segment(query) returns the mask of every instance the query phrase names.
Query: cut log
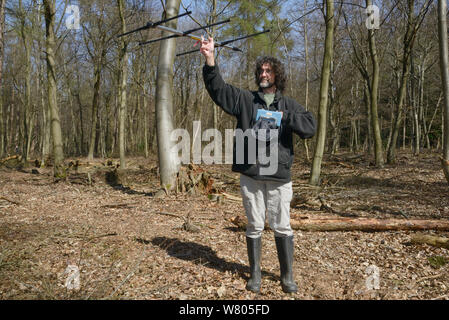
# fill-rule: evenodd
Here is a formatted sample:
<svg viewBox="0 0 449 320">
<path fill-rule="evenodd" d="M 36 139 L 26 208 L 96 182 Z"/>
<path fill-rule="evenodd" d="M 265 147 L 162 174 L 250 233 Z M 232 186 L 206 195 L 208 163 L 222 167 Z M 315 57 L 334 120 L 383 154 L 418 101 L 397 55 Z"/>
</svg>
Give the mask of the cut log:
<svg viewBox="0 0 449 320">
<path fill-rule="evenodd" d="M 410 242 L 414 244 L 427 244 L 436 247 L 440 247 L 444 248 L 449 249 L 449 238 L 447 238 L 435 236 L 420 234 L 416 234 L 411 237 L 411 241 Z"/>
<path fill-rule="evenodd" d="M 292 229 L 306 231 L 363 231 L 367 232 L 407 230 L 412 231 L 434 230 L 441 231 L 449 231 L 449 221 L 437 220 L 416 220 L 394 219 L 353 218 L 328 216 L 310 217 L 312 216 L 303 216 L 292 214 L 290 221 Z M 246 228 L 247 221 L 246 217 L 238 216 L 229 220 L 243 230 Z"/>
<path fill-rule="evenodd" d="M 0 159 L 0 164 L 2 164 L 8 161 L 16 159 L 19 159 L 19 156 L 17 155 L 12 155 L 14 156 L 5 157 L 7 158 Z"/>
<path fill-rule="evenodd" d="M 9 169 L 21 169 L 26 164 L 22 162 L 21 156 L 15 155 L 14 156 L 10 156 L 6 158 L 0 159 L 0 166 L 4 166 Z"/>
</svg>

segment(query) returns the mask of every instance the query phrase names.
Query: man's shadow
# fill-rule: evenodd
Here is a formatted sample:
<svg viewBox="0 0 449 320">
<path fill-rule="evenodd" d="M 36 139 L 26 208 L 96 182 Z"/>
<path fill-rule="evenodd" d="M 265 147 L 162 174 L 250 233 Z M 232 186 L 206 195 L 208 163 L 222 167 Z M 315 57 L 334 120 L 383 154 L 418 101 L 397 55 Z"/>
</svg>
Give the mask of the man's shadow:
<svg viewBox="0 0 449 320">
<path fill-rule="evenodd" d="M 250 271 L 249 267 L 235 262 L 231 262 L 217 256 L 216 252 L 207 246 L 192 242 L 185 242 L 175 238 L 160 237 L 156 237 L 151 240 L 152 244 L 166 250 L 167 254 L 173 257 L 187 261 L 190 261 L 198 265 L 201 265 L 223 272 L 229 271 L 230 272 L 239 274 L 244 279 L 248 280 Z M 279 280 L 279 276 L 270 272 L 262 271 L 262 276 L 271 278 L 273 280 Z M 138 239 L 139 242 L 148 243 L 146 240 Z"/>
</svg>

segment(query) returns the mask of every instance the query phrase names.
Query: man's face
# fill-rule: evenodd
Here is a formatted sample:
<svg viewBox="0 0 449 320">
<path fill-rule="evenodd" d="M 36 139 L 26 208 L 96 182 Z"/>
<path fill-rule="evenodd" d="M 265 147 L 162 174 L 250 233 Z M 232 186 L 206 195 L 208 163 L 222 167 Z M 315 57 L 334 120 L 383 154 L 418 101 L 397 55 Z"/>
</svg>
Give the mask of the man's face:
<svg viewBox="0 0 449 320">
<path fill-rule="evenodd" d="M 259 86 L 262 88 L 268 88 L 272 87 L 275 83 L 275 75 L 270 63 L 264 63 L 261 68 L 260 74 L 259 77 Z"/>
</svg>

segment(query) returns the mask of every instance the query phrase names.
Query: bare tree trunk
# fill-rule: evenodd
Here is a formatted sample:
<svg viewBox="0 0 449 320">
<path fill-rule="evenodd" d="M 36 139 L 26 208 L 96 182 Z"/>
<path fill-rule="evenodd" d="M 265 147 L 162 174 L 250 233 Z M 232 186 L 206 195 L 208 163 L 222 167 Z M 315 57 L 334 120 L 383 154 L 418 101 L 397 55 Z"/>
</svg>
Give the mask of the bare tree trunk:
<svg viewBox="0 0 449 320">
<path fill-rule="evenodd" d="M 387 161 L 391 164 L 395 163 L 396 157 L 396 152 L 398 133 L 401 122 L 403 117 L 403 113 L 404 101 L 406 97 L 407 85 L 410 67 L 408 61 L 409 61 L 408 57 L 404 59 L 403 66 L 403 70 L 399 92 L 398 102 L 395 113 L 392 131 L 391 140 L 387 156 Z"/>
<path fill-rule="evenodd" d="M 372 65 L 373 71 L 371 89 L 371 121 L 373 133 L 374 143 L 375 165 L 379 168 L 383 167 L 384 163 L 383 152 L 382 140 L 381 133 L 379 125 L 378 112 L 378 98 L 379 76 L 379 62 L 377 53 L 374 29 L 368 29 L 369 41 L 369 46 Z M 372 0 L 366 0 L 367 7 L 372 6 Z"/>
<path fill-rule="evenodd" d="M 81 102 L 80 93 L 78 88 L 77 97 L 77 99 L 79 107 L 79 123 L 80 137 L 81 145 L 80 150 L 81 154 L 85 154 L 85 145 L 84 140 L 85 142 L 84 135 L 84 130 L 83 111 L 83 106 Z"/>
<path fill-rule="evenodd" d="M 51 140 L 50 142 L 51 137 L 50 120 L 49 122 L 50 114 L 49 108 L 45 101 L 45 90 L 43 81 L 44 77 L 44 66 L 43 64 L 39 66 L 40 71 L 39 72 L 39 76 L 41 84 L 40 85 L 40 109 L 42 113 L 41 132 L 41 157 L 40 166 L 45 167 L 47 159 L 48 159 L 51 153 Z"/>
<path fill-rule="evenodd" d="M 69 150 L 69 154 L 73 154 L 76 153 L 79 138 L 76 129 L 76 123 L 74 113 L 73 97 L 70 74 L 68 76 L 66 64 L 64 64 L 62 68 L 63 68 L 63 71 L 66 76 L 67 88 L 67 96 L 70 112 L 70 127 L 71 133 L 70 135 L 73 142 L 73 146 L 72 146 L 68 144 L 66 146 L 66 150 Z"/>
<path fill-rule="evenodd" d="M 145 71 L 143 75 L 142 88 L 142 98 L 143 108 L 144 116 L 143 114 L 144 120 L 143 124 L 144 128 L 144 148 L 145 158 L 149 158 L 149 143 L 150 135 L 148 131 L 149 129 L 149 112 L 148 108 L 149 104 L 147 103 L 148 97 L 148 93 L 145 85 L 147 80 L 146 78 L 147 72 L 145 67 Z M 147 56 L 146 52 L 144 52 L 143 61 L 144 64 L 148 63 L 147 62 Z"/>
<path fill-rule="evenodd" d="M 176 177 L 179 167 L 176 162 L 177 155 L 173 153 L 172 148 L 174 144 L 170 139 L 171 134 L 173 130 L 173 68 L 176 43 L 174 39 L 169 39 L 161 42 L 157 69 L 156 90 L 156 107 L 158 150 L 161 185 L 165 189 L 170 190 L 176 187 Z M 166 0 L 166 8 L 165 17 L 168 18 L 177 15 L 180 4 L 180 0 Z M 168 27 L 176 28 L 177 21 L 176 19 L 167 23 Z M 162 31 L 161 37 L 169 36 L 170 32 Z"/>
<path fill-rule="evenodd" d="M 371 122 L 372 124 L 371 115 L 371 91 L 368 77 L 364 77 L 364 95 L 365 107 L 365 111 L 367 122 L 367 133 L 365 139 L 364 146 L 368 152 L 368 154 L 371 154 L 372 148 L 372 137 L 373 135 Z"/>
<path fill-rule="evenodd" d="M 443 96 L 443 92 L 441 92 L 436 106 L 434 112 L 430 121 L 429 124 L 424 126 L 426 139 L 426 145 L 429 150 L 431 149 L 430 139 L 429 134 L 431 131 L 432 125 L 440 106 Z"/>
<path fill-rule="evenodd" d="M 328 114 L 329 132 L 330 134 L 328 146 L 328 152 L 331 154 L 335 154 L 337 150 L 338 136 L 338 132 L 337 115 L 335 111 L 336 106 L 334 102 L 334 80 L 333 82 L 334 74 L 334 68 L 333 61 L 331 61 L 330 80 L 329 78 L 330 84 L 329 98 L 328 107 Z"/>
<path fill-rule="evenodd" d="M 20 23 L 20 36 L 24 46 L 25 56 L 25 91 L 23 111 L 23 123 L 24 129 L 22 153 L 22 160 L 26 163 L 29 159 L 29 150 L 31 141 L 32 123 L 31 96 L 31 34 L 26 20 L 27 18 L 26 13 L 22 5 L 22 1 L 19 0 L 19 12 L 18 12 Z"/>
<path fill-rule="evenodd" d="M 417 92 L 418 108 L 417 107 L 418 124 L 417 122 L 418 128 L 418 144 L 419 148 L 424 148 L 424 136 L 425 138 L 424 131 L 425 126 L 424 105 L 424 83 L 425 79 L 426 59 L 426 55 L 424 55 L 418 69 L 419 72 L 419 76 Z"/>
<path fill-rule="evenodd" d="M 38 78 L 40 94 L 40 109 L 42 113 L 41 142 L 41 159 L 40 166 L 45 167 L 47 161 L 51 154 L 51 129 L 50 112 L 49 105 L 45 103 L 45 89 L 44 83 L 45 65 L 44 61 L 41 57 L 42 52 L 44 52 L 42 45 L 42 39 L 39 33 L 37 41 L 38 49 L 39 56 L 37 65 L 38 71 Z M 41 25 L 42 5 L 39 1 L 38 6 L 37 24 L 40 28 Z"/>
<path fill-rule="evenodd" d="M 416 36 L 417 33 L 432 1 L 428 0 L 423 5 L 418 15 L 415 18 L 415 0 L 407 0 L 408 13 L 407 14 L 407 28 L 403 43 L 402 71 L 400 87 L 398 94 L 398 101 L 396 107 L 396 111 L 392 129 L 391 142 L 387 151 L 387 162 L 392 165 L 396 160 L 396 153 L 397 141 L 399 130 L 403 116 L 403 111 L 407 90 L 407 83 L 410 71 L 410 58 Z"/>
<path fill-rule="evenodd" d="M 419 112 L 419 102 L 417 98 L 416 90 L 417 90 L 415 69 L 414 56 L 413 54 L 411 57 L 411 80 L 409 86 L 409 100 L 410 100 L 409 104 L 411 108 L 410 112 L 413 125 L 413 139 L 412 148 L 414 155 L 418 155 L 420 152 L 420 135 Z M 419 82 L 418 85 L 419 87 Z"/>
<path fill-rule="evenodd" d="M 424 57 L 420 68 L 419 95 L 419 116 L 420 122 L 421 142 L 421 146 L 424 147 L 425 143 L 425 139 L 429 137 L 425 134 L 426 132 L 426 125 L 427 127 L 426 121 L 427 123 L 426 117 L 428 106 L 424 107 L 424 94 L 425 74 L 426 58 Z M 428 144 L 426 144 L 426 146 L 429 150 Z"/>
<path fill-rule="evenodd" d="M 12 135 L 14 130 L 9 130 L 12 126 L 13 116 L 12 112 L 13 104 L 7 104 L 5 112 L 6 111 L 5 116 L 6 114 L 5 129 L 5 151 L 8 152 L 8 143 L 10 144 L 12 140 Z M 11 95 L 12 100 L 14 100 L 15 95 L 15 91 L 13 89 Z"/>
<path fill-rule="evenodd" d="M 59 109 L 57 103 L 56 81 L 55 58 L 55 36 L 54 32 L 55 14 L 55 0 L 43 0 L 45 10 L 46 32 L 46 51 L 48 90 L 48 101 L 51 114 L 51 131 L 53 139 L 54 172 L 54 177 L 63 177 L 65 174 L 62 167 L 64 158 L 62 143 L 62 135 L 59 114 Z"/>
<path fill-rule="evenodd" d="M 95 76 L 94 93 L 92 103 L 92 112 L 91 127 L 91 131 L 89 145 L 88 159 L 93 160 L 96 143 L 96 138 L 98 111 L 99 100 L 101 79 L 101 70 L 103 62 L 103 58 L 107 52 L 103 49 L 101 56 L 95 66 L 94 75 Z"/>
<path fill-rule="evenodd" d="M 123 37 L 122 37 L 120 41 L 119 64 L 120 71 L 119 84 L 119 142 L 120 164 L 120 168 L 126 168 L 125 149 L 125 139 L 126 135 L 125 131 L 127 95 L 126 90 L 128 66 L 127 43 Z M 121 33 L 126 33 L 126 24 L 124 16 L 125 6 L 124 0 L 117 0 L 119 11 L 119 16 L 121 23 Z"/>
<path fill-rule="evenodd" d="M 6 135 L 4 122 L 3 111 L 3 72 L 4 46 L 4 26 L 5 4 L 6 0 L 0 0 L 0 159 L 5 153 L 5 135 Z"/>
<path fill-rule="evenodd" d="M 443 154 L 441 160 L 443 171 L 447 181 L 449 184 L 449 63 L 448 54 L 449 56 L 448 43 L 447 20 L 446 18 L 447 6 L 446 0 L 438 0 L 438 30 L 439 40 L 440 62 L 441 75 L 444 98 L 444 105 L 443 112 L 444 118 L 443 149 Z"/>
<path fill-rule="evenodd" d="M 308 30 L 307 19 L 308 18 L 304 17 L 304 39 L 305 61 L 305 74 L 306 78 L 305 89 L 305 109 L 308 110 L 309 106 L 309 83 L 310 79 L 309 72 L 309 60 L 308 39 Z M 303 139 L 306 153 L 306 158 L 309 162 L 310 159 L 308 141 L 308 139 Z M 306 12 L 307 8 L 307 0 L 304 0 L 304 9 Z M 293 88 L 292 83 L 291 86 Z"/>
<path fill-rule="evenodd" d="M 321 76 L 320 95 L 318 121 L 317 144 L 316 144 L 309 183 L 312 185 L 319 185 L 322 159 L 323 157 L 326 139 L 327 115 L 327 110 L 331 65 L 333 57 L 334 20 L 334 4 L 333 0 L 325 0 L 326 10 L 325 16 L 326 26 L 325 46 Z"/>
<path fill-rule="evenodd" d="M 149 156 L 149 144 L 148 125 L 148 112 L 147 108 L 148 108 L 147 102 L 147 98 L 145 88 L 143 90 L 143 97 L 144 123 L 144 150 L 145 158 L 148 158 Z"/>
<path fill-rule="evenodd" d="M 407 115 L 405 112 L 404 116 L 403 125 L 403 130 L 402 145 L 402 149 L 405 150 L 406 148 L 406 142 L 407 126 Z"/>
</svg>

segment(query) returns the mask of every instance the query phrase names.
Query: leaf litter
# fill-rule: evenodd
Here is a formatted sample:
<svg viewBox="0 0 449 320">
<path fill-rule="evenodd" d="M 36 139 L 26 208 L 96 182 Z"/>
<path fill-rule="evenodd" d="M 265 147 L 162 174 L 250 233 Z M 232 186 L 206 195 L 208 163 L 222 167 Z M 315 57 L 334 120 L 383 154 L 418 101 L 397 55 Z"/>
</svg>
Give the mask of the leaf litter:
<svg viewBox="0 0 449 320">
<path fill-rule="evenodd" d="M 0 167 L 0 299 L 293 299 L 449 299 L 449 255 L 447 249 L 409 243 L 412 231 L 366 232 L 317 232 L 295 231 L 294 273 L 299 289 L 297 294 L 283 294 L 279 282 L 279 265 L 272 231 L 266 229 L 263 234 L 262 287 L 260 295 L 244 290 L 249 272 L 244 231 L 238 229 L 228 220 L 244 212 L 242 204 L 234 199 L 200 194 L 170 193 L 164 197 L 155 197 L 159 184 L 156 159 L 132 158 L 135 170 L 127 185 L 120 188 L 98 179 L 92 184 L 72 183 L 68 180 L 54 183 L 51 177 L 51 168 L 39 168 L 39 175 Z M 415 219 L 449 219 L 448 189 L 436 153 L 423 153 L 418 158 L 404 152 L 399 154 L 397 165 L 376 169 L 361 157 L 345 160 L 345 154 L 329 157 L 323 164 L 321 188 L 307 186 L 310 165 L 297 160 L 292 170 L 295 196 L 304 198 L 290 210 L 295 214 L 330 215 L 326 207 L 360 217 Z M 240 197 L 238 177 L 227 165 L 203 166 L 220 185 L 222 192 L 235 197 Z M 66 269 L 70 265 L 79 268 L 79 290 L 70 290 L 65 285 L 67 278 Z M 428 231 L 427 233 L 449 238 L 449 233 Z M 370 288 L 373 278 L 378 278 L 378 288 Z M 378 274 L 366 272 L 373 265 Z"/>
</svg>

